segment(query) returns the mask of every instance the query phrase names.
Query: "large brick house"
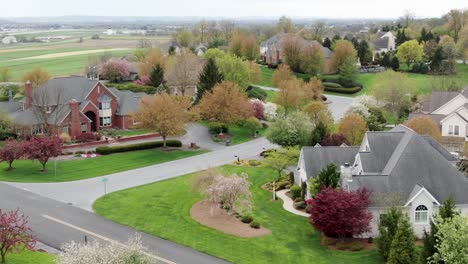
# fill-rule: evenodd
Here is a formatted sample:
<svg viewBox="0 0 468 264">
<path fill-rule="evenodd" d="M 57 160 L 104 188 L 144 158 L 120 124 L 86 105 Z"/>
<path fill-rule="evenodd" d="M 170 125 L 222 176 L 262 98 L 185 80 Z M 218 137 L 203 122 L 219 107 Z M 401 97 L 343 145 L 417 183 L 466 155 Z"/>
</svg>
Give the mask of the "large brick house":
<svg viewBox="0 0 468 264">
<path fill-rule="evenodd" d="M 135 124 L 131 113 L 137 110 L 139 102 L 146 93 L 134 93 L 130 91 L 120 91 L 114 88 L 110 88 L 98 80 L 93 80 L 83 77 L 72 76 L 51 79 L 44 85 L 33 89 L 30 82 L 25 82 L 25 98 L 20 102 L 12 100 L 0 103 L 0 111 L 5 113 L 11 117 L 12 121 L 20 127 L 17 133 L 26 134 L 43 134 L 47 128 L 58 134 L 67 133 L 73 138 L 82 133 L 99 131 L 100 129 L 109 128 L 132 129 Z"/>
</svg>

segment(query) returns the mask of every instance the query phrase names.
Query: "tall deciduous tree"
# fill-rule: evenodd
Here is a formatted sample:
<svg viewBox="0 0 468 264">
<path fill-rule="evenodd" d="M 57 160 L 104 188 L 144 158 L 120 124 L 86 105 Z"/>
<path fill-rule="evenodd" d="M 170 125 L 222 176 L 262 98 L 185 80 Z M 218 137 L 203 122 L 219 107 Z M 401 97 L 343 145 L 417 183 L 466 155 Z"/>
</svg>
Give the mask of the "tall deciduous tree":
<svg viewBox="0 0 468 264">
<path fill-rule="evenodd" d="M 303 111 L 309 116 L 311 120 L 314 125 L 318 125 L 320 123 L 324 124 L 328 129 L 332 128 L 334 124 L 334 120 L 331 112 L 328 108 L 323 102 L 319 101 L 312 101 L 304 107 Z"/>
<path fill-rule="evenodd" d="M 348 113 L 341 119 L 339 123 L 338 132 L 346 136 L 347 140 L 353 145 L 358 145 L 361 143 L 364 136 L 368 129 L 367 124 L 365 120 L 361 115 L 353 113 Z"/>
<path fill-rule="evenodd" d="M 188 121 L 190 117 L 189 113 L 190 101 L 187 97 L 180 97 L 172 96 L 166 93 L 143 97 L 141 101 L 138 109 L 133 118 L 142 124 L 140 125 L 145 128 L 159 133 L 163 139 L 163 146 L 166 147 L 166 137 L 174 135 L 181 135 L 184 131 L 185 125 Z"/>
<path fill-rule="evenodd" d="M 372 215 L 367 209 L 370 204 L 370 192 L 366 189 L 360 189 L 354 192 L 349 192 L 342 190 L 338 190 L 334 188 L 326 188 L 316 195 L 312 201 L 310 223 L 318 230 L 331 237 L 336 237 L 343 238 L 361 234 L 370 230 L 370 222 L 372 219 Z M 329 209 L 333 207 L 333 211 Z"/>
<path fill-rule="evenodd" d="M 185 50 L 180 56 L 176 56 L 173 64 L 168 67 L 167 77 L 166 78 L 169 85 L 177 87 L 179 89 L 184 97 L 186 91 L 189 87 L 197 85 L 200 71 L 201 67 L 199 59 L 196 55 L 189 51 Z"/>
<path fill-rule="evenodd" d="M 130 71 L 129 73 L 130 66 L 129 62 L 125 60 L 113 60 L 111 59 L 101 65 L 100 74 L 101 77 L 110 81 L 111 82 L 119 82 L 129 77 Z"/>
<path fill-rule="evenodd" d="M 182 47 L 189 48 L 192 46 L 194 39 L 193 33 L 190 31 L 186 29 L 181 29 L 176 35 L 176 40 Z"/>
<path fill-rule="evenodd" d="M 202 72 L 200 73 L 198 86 L 197 87 L 197 93 L 196 102 L 199 102 L 205 93 L 206 91 L 211 92 L 211 91 L 215 85 L 221 82 L 224 78 L 223 74 L 220 72 L 218 68 L 214 59 L 210 58 L 206 63 L 203 68 Z"/>
<path fill-rule="evenodd" d="M 319 45 L 312 45 L 305 48 L 304 49 L 302 54 L 301 69 L 302 71 L 311 74 L 312 76 L 316 76 L 318 74 L 323 72 L 325 65 L 325 58 L 322 49 L 323 48 Z"/>
<path fill-rule="evenodd" d="M 378 100 L 384 103 L 384 109 L 393 113 L 394 117 L 395 123 L 397 123 L 399 119 L 399 111 L 404 107 L 409 104 L 411 94 L 412 90 L 412 85 L 407 76 L 402 73 L 389 70 L 384 72 L 377 75 L 377 79 L 375 84 L 374 95 Z"/>
<path fill-rule="evenodd" d="M 139 76 L 149 76 L 150 74 L 153 70 L 155 66 L 159 64 L 162 68 L 163 67 L 165 63 L 165 59 L 163 54 L 161 50 L 158 48 L 154 48 L 156 49 L 151 49 L 143 54 L 141 56 L 138 63 L 137 64 L 137 68 Z"/>
<path fill-rule="evenodd" d="M 412 263 L 417 263 L 417 253 L 415 247 L 415 237 L 413 229 L 408 216 L 404 214 L 399 220 L 397 230 L 391 244 L 387 263 L 391 264 Z"/>
<path fill-rule="evenodd" d="M 418 117 L 414 118 L 407 122 L 407 126 L 412 129 L 419 134 L 424 135 L 428 135 L 432 137 L 437 141 L 440 141 L 441 137 L 441 135 L 439 127 L 430 117 L 424 116 L 420 116 L 422 117 Z"/>
<path fill-rule="evenodd" d="M 448 14 L 448 28 L 452 33 L 455 40 L 456 41 L 458 41 L 459 33 L 463 27 L 466 22 L 465 21 L 466 19 L 463 11 L 462 10 L 452 9 Z"/>
<path fill-rule="evenodd" d="M 28 224 L 28 218 L 24 215 L 19 213 L 19 209 L 7 212 L 8 211 L 3 211 L 0 207 L 0 251 L 1 263 L 6 263 L 6 257 L 7 253 L 18 251 L 24 248 L 25 249 L 33 250 L 36 243 L 35 235 L 34 237 L 31 229 Z"/>
<path fill-rule="evenodd" d="M 422 59 L 424 54 L 423 47 L 421 44 L 419 44 L 417 40 L 410 40 L 405 42 L 398 47 L 397 56 L 399 60 L 406 63 L 409 69 L 411 63 L 420 62 Z"/>
<path fill-rule="evenodd" d="M 333 44 L 333 48 L 334 52 L 332 57 L 331 59 L 330 66 L 332 71 L 337 71 L 344 62 L 349 58 L 355 60 L 353 61 L 357 61 L 357 52 L 351 42 L 346 40 L 338 40 L 337 42 Z"/>
<path fill-rule="evenodd" d="M 468 26 L 467 26 L 461 31 L 457 44 L 457 51 L 459 55 L 463 61 L 464 64 L 466 64 L 466 60 L 468 60 Z"/>
<path fill-rule="evenodd" d="M 295 28 L 295 26 L 291 18 L 285 17 L 287 16 L 281 16 L 277 24 L 277 29 L 279 32 L 290 33 L 294 32 Z"/>
<path fill-rule="evenodd" d="M 296 147 L 287 147 L 285 148 L 281 148 L 274 151 L 271 151 L 262 163 L 265 167 L 273 169 L 277 172 L 278 180 L 281 178 L 282 172 L 290 166 L 297 164 L 298 160 L 299 153 L 299 149 Z"/>
<path fill-rule="evenodd" d="M 7 162 L 9 166 L 7 170 L 10 170 L 14 169 L 12 165 L 14 161 L 19 159 L 24 156 L 24 153 L 23 146 L 19 141 L 13 140 L 8 140 L 3 148 L 0 149 L 0 162 Z"/>
<path fill-rule="evenodd" d="M 441 263 L 460 264 L 466 263 L 468 260 L 468 217 L 464 215 L 456 215 L 448 221 L 439 216 L 435 219 L 438 231 L 435 235 L 439 244 L 436 245 L 437 251 L 428 263 L 435 264 Z"/>
<path fill-rule="evenodd" d="M 62 143 L 61 139 L 57 136 L 50 136 L 48 137 L 35 137 L 28 141 L 23 141 L 24 154 L 28 158 L 32 160 L 37 160 L 41 163 L 42 167 L 42 172 L 47 172 L 46 165 L 50 158 L 60 156 L 62 149 Z"/>
<path fill-rule="evenodd" d="M 289 66 L 285 64 L 281 64 L 274 72 L 272 76 L 272 84 L 276 87 L 278 87 L 279 86 L 281 82 L 290 80 L 295 79 L 295 77 Z"/>
<path fill-rule="evenodd" d="M 293 71 L 298 72 L 301 70 L 302 57 L 302 53 L 304 45 L 304 40 L 300 36 L 292 34 L 284 37 L 281 43 L 281 48 L 283 55 L 284 59 L 284 63 L 286 63 Z"/>
<path fill-rule="evenodd" d="M 239 121 L 244 120 L 253 115 L 251 106 L 247 96 L 243 93 L 238 85 L 232 82 L 224 81 L 214 87 L 212 93 L 206 93 L 201 100 L 198 106 L 198 109 L 203 119 L 208 120 L 215 120 L 227 124 L 231 124 Z"/>
<path fill-rule="evenodd" d="M 32 85 L 34 88 L 43 85 L 48 82 L 51 78 L 52 76 L 45 70 L 39 67 L 38 67 L 27 73 L 23 76 L 23 82 L 25 82 L 30 81 Z"/>
</svg>

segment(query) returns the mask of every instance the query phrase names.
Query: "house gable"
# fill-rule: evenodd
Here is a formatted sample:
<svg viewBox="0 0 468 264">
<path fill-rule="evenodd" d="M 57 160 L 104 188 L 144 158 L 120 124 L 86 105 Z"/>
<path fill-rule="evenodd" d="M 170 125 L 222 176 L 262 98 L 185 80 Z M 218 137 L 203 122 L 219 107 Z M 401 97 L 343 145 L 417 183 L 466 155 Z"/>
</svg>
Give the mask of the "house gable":
<svg viewBox="0 0 468 264">
<path fill-rule="evenodd" d="M 461 94 L 460 94 L 455 97 L 431 113 L 433 114 L 448 115 L 454 112 L 465 104 L 468 103 L 468 99 Z"/>
</svg>

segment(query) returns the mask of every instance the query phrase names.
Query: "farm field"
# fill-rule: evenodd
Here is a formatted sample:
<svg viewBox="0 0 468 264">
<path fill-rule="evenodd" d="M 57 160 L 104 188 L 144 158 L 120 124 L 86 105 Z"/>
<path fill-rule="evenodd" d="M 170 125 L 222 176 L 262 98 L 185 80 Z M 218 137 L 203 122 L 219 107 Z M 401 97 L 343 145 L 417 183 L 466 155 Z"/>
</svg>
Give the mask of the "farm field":
<svg viewBox="0 0 468 264">
<path fill-rule="evenodd" d="M 88 36 L 83 39 L 83 42 L 78 42 L 78 39 L 69 39 L 62 41 L 46 43 L 41 43 L 21 44 L 10 46 L 0 46 L 0 67 L 9 67 L 12 73 L 13 81 L 21 81 L 23 75 L 27 72 L 37 67 L 41 67 L 50 72 L 53 77 L 66 76 L 74 74 L 82 74 L 90 56 L 108 54 L 114 57 L 121 57 L 132 53 L 138 46 L 140 39 L 150 40 L 154 46 L 159 46 L 164 52 L 167 48 L 170 38 L 153 36 L 152 37 L 130 36 L 105 36 L 100 39 L 94 40 Z M 68 32 L 60 32 L 64 35 L 69 35 Z M 88 35 L 96 32 L 87 32 Z"/>
</svg>

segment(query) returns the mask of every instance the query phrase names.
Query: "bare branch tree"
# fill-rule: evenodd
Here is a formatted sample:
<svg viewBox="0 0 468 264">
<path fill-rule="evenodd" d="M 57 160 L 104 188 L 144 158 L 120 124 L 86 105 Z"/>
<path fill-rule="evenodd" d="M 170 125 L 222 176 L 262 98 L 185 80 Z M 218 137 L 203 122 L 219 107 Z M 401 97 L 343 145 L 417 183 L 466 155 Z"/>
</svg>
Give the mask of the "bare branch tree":
<svg viewBox="0 0 468 264">
<path fill-rule="evenodd" d="M 168 65 L 168 69 L 166 77 L 167 83 L 171 86 L 173 86 L 180 90 L 184 97 L 187 88 L 196 86 L 198 82 L 199 74 L 201 69 L 201 65 L 198 57 L 191 52 L 186 50 L 184 50 L 181 55 L 176 57 L 174 62 L 172 65 Z"/>
<path fill-rule="evenodd" d="M 68 102 L 65 102 L 63 87 L 40 87 L 34 89 L 32 93 L 32 99 L 31 108 L 34 113 L 38 119 L 45 135 L 58 135 L 58 130 L 57 128 L 61 121 L 64 109 L 68 104 Z"/>
</svg>

